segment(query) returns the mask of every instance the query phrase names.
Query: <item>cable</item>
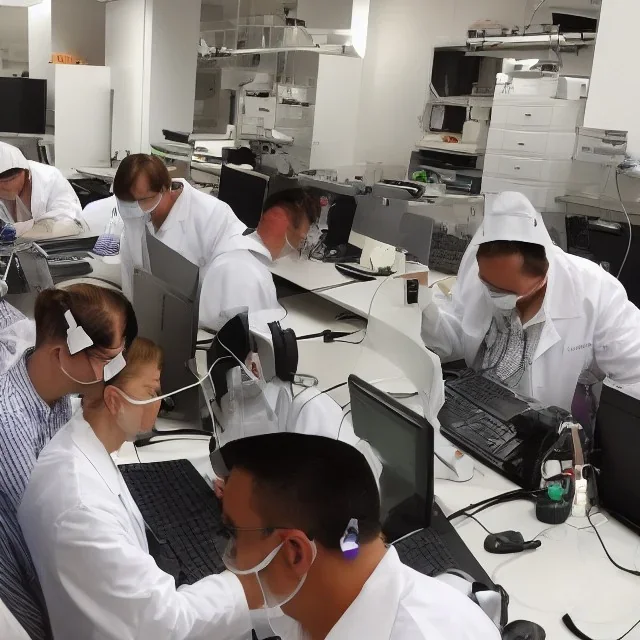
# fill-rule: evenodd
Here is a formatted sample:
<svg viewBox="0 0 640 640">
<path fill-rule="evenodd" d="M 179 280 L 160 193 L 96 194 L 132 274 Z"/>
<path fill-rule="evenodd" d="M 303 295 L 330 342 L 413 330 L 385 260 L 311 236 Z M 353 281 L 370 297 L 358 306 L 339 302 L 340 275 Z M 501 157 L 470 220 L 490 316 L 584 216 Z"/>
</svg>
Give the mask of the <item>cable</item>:
<svg viewBox="0 0 640 640">
<path fill-rule="evenodd" d="M 540 0 L 540 1 L 534 10 L 532 14 L 528 24 L 525 26 L 523 35 L 526 35 L 527 30 L 531 27 L 534 18 L 538 11 L 546 1 L 547 0 Z"/>
<path fill-rule="evenodd" d="M 570 614 L 565 614 L 562 618 L 563 623 L 571 633 L 577 637 L 581 640 L 593 640 L 590 637 L 581 631 L 580 631 L 571 618 Z M 640 625 L 640 620 L 637 621 L 628 631 L 615 640 L 622 640 L 628 636 L 634 629 Z"/>
<path fill-rule="evenodd" d="M 607 557 L 612 564 L 618 569 L 624 572 L 635 576 L 640 577 L 640 571 L 626 568 L 617 563 L 611 556 L 608 550 L 605 545 L 603 540 L 597 528 L 593 523 L 591 519 L 591 512 L 592 508 L 590 508 L 587 513 L 587 518 L 597 537 Z"/>
<path fill-rule="evenodd" d="M 630 217 L 624 204 L 620 189 L 619 182 L 619 173 L 616 169 L 615 177 L 618 196 L 624 213 L 628 223 L 629 229 L 629 240 L 627 250 L 617 276 L 618 279 L 620 279 L 621 274 L 628 259 L 632 245 L 633 233 L 633 229 Z"/>
<path fill-rule="evenodd" d="M 468 516 L 471 511 L 474 510 L 470 515 L 475 515 L 484 510 L 496 505 L 517 500 L 529 500 L 533 498 L 537 495 L 544 492 L 544 490 L 539 490 L 527 491 L 522 489 L 518 489 L 495 496 L 477 503 L 471 504 L 464 508 L 449 515 L 447 519 L 450 521 L 462 516 Z"/>
<path fill-rule="evenodd" d="M 300 415 L 305 406 L 311 402 L 316 399 L 320 396 L 324 394 L 330 393 L 330 392 L 347 385 L 349 382 L 344 382 L 333 386 L 320 392 L 305 402 L 299 410 L 297 415 Z M 296 396 L 297 399 L 304 391 Z"/>
</svg>

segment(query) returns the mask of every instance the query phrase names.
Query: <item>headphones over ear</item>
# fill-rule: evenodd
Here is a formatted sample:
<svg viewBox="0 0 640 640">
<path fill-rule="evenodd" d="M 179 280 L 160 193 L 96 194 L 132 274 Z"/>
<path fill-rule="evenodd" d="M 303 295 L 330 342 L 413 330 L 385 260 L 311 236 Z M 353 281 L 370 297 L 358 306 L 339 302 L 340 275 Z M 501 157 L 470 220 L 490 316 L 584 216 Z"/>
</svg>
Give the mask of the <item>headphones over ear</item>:
<svg viewBox="0 0 640 640">
<path fill-rule="evenodd" d="M 297 372 L 299 357 L 296 336 L 293 329 L 283 329 L 279 322 L 272 322 L 268 324 L 270 331 L 273 345 L 276 376 L 281 380 L 289 382 L 293 382 Z"/>
</svg>

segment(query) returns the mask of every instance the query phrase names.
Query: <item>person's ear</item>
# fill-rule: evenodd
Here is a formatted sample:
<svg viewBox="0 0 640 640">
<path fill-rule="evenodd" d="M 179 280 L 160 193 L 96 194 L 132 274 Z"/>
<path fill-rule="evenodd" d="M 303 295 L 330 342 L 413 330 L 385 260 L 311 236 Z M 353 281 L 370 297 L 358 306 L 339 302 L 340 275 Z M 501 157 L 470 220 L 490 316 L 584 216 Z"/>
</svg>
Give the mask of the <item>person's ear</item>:
<svg viewBox="0 0 640 640">
<path fill-rule="evenodd" d="M 313 563 L 315 554 L 313 545 L 306 535 L 301 531 L 296 530 L 288 532 L 287 538 L 285 539 L 283 548 L 285 561 L 290 570 L 300 577 L 307 574 L 310 568 Z"/>
<path fill-rule="evenodd" d="M 104 390 L 104 401 L 105 405 L 109 411 L 112 415 L 116 415 L 119 411 L 120 405 L 121 400 L 117 392 L 113 386 L 106 386 Z"/>
</svg>

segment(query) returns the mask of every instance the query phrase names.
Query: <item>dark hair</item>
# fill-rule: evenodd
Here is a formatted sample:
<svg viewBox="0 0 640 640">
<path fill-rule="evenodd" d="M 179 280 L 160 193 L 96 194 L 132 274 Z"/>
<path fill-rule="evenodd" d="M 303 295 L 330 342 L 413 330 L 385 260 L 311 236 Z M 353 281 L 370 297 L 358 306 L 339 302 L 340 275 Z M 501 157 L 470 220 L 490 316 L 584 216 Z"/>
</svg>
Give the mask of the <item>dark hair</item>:
<svg viewBox="0 0 640 640">
<path fill-rule="evenodd" d="M 527 274 L 533 276 L 542 276 L 546 275 L 549 267 L 545 249 L 542 245 L 515 241 L 498 240 L 479 245 L 477 253 L 477 258 L 487 258 L 507 256 L 518 254 L 523 257 L 523 265 L 522 270 Z"/>
<path fill-rule="evenodd" d="M 109 349 L 120 340 L 121 336 L 116 335 L 117 324 L 113 321 L 115 316 L 120 315 L 124 322 L 125 349 L 128 349 L 139 332 L 135 313 L 131 304 L 123 294 L 114 290 L 88 284 L 71 285 L 67 290 L 49 289 L 42 291 L 38 296 L 35 303 L 36 347 L 50 340 L 66 340 L 68 325 L 64 315 L 67 310 L 71 311 L 78 325 L 82 326 L 97 348 Z"/>
<path fill-rule="evenodd" d="M 13 178 L 17 176 L 21 173 L 27 173 L 28 171 L 27 169 L 19 168 L 13 168 L 0 173 L 0 180 L 7 180 Z"/>
<path fill-rule="evenodd" d="M 254 505 L 268 526 L 287 527 L 300 529 L 327 549 L 339 551 L 341 539 L 351 518 L 357 519 L 359 527 L 359 543 L 367 544 L 381 535 L 379 490 L 372 471 L 364 456 L 350 444 L 324 437 L 291 433 L 276 433 L 240 439 L 225 445 L 221 450 L 227 469 L 241 468 L 253 477 Z"/>
<path fill-rule="evenodd" d="M 291 216 L 293 224 L 297 230 L 305 217 L 310 224 L 314 224 L 320 219 L 321 209 L 320 199 L 311 195 L 308 191 L 300 188 L 295 188 L 272 193 L 266 200 L 262 211 L 266 214 L 271 209 L 278 207 L 282 208 Z"/>
<path fill-rule="evenodd" d="M 160 158 L 146 154 L 133 154 L 126 157 L 119 165 L 113 184 L 113 191 L 116 197 L 121 200 L 128 201 L 134 200 L 131 191 L 134 183 L 142 173 L 146 174 L 151 191 L 158 193 L 165 189 L 171 189 L 171 179 L 167 168 Z"/>
</svg>

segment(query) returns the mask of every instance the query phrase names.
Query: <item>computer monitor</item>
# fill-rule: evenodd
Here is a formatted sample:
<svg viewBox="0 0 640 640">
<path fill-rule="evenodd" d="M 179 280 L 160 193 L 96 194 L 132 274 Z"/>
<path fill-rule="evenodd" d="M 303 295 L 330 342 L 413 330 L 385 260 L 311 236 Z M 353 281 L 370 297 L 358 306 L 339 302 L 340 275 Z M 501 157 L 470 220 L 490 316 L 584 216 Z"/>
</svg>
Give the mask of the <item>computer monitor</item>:
<svg viewBox="0 0 640 640">
<path fill-rule="evenodd" d="M 370 195 L 356 196 L 357 208 L 352 227 L 352 234 L 357 234 L 397 248 L 405 249 L 420 262 L 428 266 L 429 260 L 434 223 L 428 214 L 431 205 L 427 203 L 385 198 Z M 349 241 L 356 245 L 357 236 Z"/>
<path fill-rule="evenodd" d="M 392 541 L 419 529 L 429 527 L 434 497 L 434 486 L 433 479 L 434 435 L 433 428 L 425 418 L 411 411 L 395 399 L 352 374 L 349 378 L 352 420 L 355 433 L 360 438 L 367 441 L 384 462 L 380 483 L 383 530 L 388 540 Z"/>
<path fill-rule="evenodd" d="M 193 384 L 196 378 L 190 367 L 195 355 L 198 327 L 199 299 L 199 271 L 198 267 L 154 237 L 147 233 L 147 241 L 152 274 L 140 269 L 135 269 L 133 284 L 134 307 L 137 317 L 140 335 L 152 340 L 162 348 L 164 355 L 164 364 L 161 379 L 163 393 L 169 393 Z M 201 399 L 198 387 L 173 396 L 173 409 L 163 413 L 162 417 L 173 420 L 200 424 Z"/>
<path fill-rule="evenodd" d="M 0 77 L 0 132 L 27 134 L 44 134 L 46 130 L 47 80 L 26 78 Z"/>
<path fill-rule="evenodd" d="M 640 534 L 640 485 L 636 478 L 637 460 L 640 449 L 640 400 L 605 384 L 601 396 L 597 417 L 594 441 L 594 453 L 592 461 L 595 468 L 599 470 L 597 474 L 597 483 L 600 505 L 616 518 L 620 520 Z"/>
<path fill-rule="evenodd" d="M 223 165 L 221 171 L 218 198 L 229 205 L 239 219 L 249 228 L 256 228 L 259 222 L 268 190 L 269 180 L 267 176 L 256 172 Z"/>
</svg>

